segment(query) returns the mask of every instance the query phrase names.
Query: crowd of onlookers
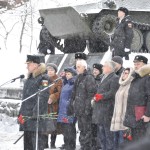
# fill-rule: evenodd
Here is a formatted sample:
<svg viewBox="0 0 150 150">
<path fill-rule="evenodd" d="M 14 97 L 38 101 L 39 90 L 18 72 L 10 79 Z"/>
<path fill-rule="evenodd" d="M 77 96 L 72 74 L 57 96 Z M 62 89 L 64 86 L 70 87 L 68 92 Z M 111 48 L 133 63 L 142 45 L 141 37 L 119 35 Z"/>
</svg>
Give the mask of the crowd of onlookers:
<svg viewBox="0 0 150 150">
<path fill-rule="evenodd" d="M 134 68 L 130 67 L 126 68 L 123 67 L 123 59 L 119 56 L 115 56 L 110 60 L 106 61 L 103 65 L 99 63 L 94 63 L 92 68 L 89 67 L 86 58 L 86 54 L 82 53 L 75 53 L 75 65 L 66 67 L 60 75 L 57 75 L 57 65 L 52 63 L 47 63 L 44 72 L 50 77 L 48 78 L 44 76 L 44 82 L 52 83 L 60 76 L 63 78 L 55 82 L 46 93 L 41 94 L 39 115 L 47 113 L 49 114 L 56 113 L 57 126 L 56 130 L 50 133 L 51 135 L 50 145 L 51 149 L 56 148 L 55 144 L 56 138 L 58 134 L 63 134 L 64 143 L 60 149 L 71 150 L 76 150 L 76 122 L 80 133 L 79 138 L 80 146 L 81 146 L 80 150 L 114 150 L 125 149 L 131 143 L 133 143 L 146 136 L 150 119 L 150 64 L 148 64 L 148 60 L 145 56 L 139 55 L 135 56 L 133 63 L 134 63 Z M 25 122 L 25 124 L 21 125 L 21 130 L 25 131 L 24 140 L 24 145 L 29 145 L 29 137 L 34 142 L 31 144 L 35 145 L 35 135 L 36 121 L 31 119 L 31 122 Z M 43 128 L 44 122 L 40 122 L 39 120 L 39 149 L 41 150 L 48 147 L 48 131 Z M 30 102 L 22 103 L 20 114 L 27 116 L 36 115 L 36 101 L 35 103 L 31 100 Z M 38 67 L 41 66 L 41 62 L 36 62 L 34 57 L 29 55 L 27 59 L 27 67 L 31 76 L 36 77 L 34 68 L 32 72 L 29 66 L 36 63 Z M 32 85 L 38 81 L 31 81 L 30 75 L 24 86 L 24 98 L 28 97 L 27 93 L 36 88 Z M 51 128 L 49 123 L 46 128 Z M 26 148 L 29 150 L 34 148 Z M 31 92 L 34 93 L 37 89 Z M 29 88 L 31 85 L 31 90 Z M 30 112 L 30 107 L 32 108 Z"/>
</svg>

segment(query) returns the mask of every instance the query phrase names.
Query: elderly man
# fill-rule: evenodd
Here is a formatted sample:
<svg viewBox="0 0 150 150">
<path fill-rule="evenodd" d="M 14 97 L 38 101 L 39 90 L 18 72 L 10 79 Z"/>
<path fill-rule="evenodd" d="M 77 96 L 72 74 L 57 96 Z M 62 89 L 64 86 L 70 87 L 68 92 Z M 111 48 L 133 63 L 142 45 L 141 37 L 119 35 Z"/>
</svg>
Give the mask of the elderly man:
<svg viewBox="0 0 150 150">
<path fill-rule="evenodd" d="M 135 141 L 139 139 L 141 139 L 141 137 L 145 136 L 147 130 L 146 125 L 146 123 L 150 121 L 150 65 L 147 64 L 148 60 L 145 56 L 140 55 L 136 55 L 134 59 L 134 63 L 135 71 L 133 75 L 132 75 L 134 78 L 131 83 L 129 90 L 128 96 L 126 113 L 124 123 L 124 125 L 130 128 L 131 128 L 131 132 L 133 137 L 133 141 Z"/>
<path fill-rule="evenodd" d="M 87 65 L 86 61 L 82 59 L 83 60 L 77 60 L 76 65 L 76 69 L 78 74 L 77 78 L 75 82 L 72 96 L 71 103 L 69 110 L 73 107 L 75 115 L 77 116 L 79 131 L 80 129 L 80 135 L 79 139 L 81 146 L 81 150 L 90 150 L 91 148 L 91 126 L 92 114 L 91 101 L 93 97 L 96 92 L 96 85 L 95 81 L 94 76 L 87 71 Z"/>
<path fill-rule="evenodd" d="M 47 87 L 49 82 L 50 82 L 48 75 L 46 73 L 46 67 L 44 63 L 41 63 L 42 59 L 41 60 L 42 57 L 38 55 L 27 55 L 27 61 L 26 61 L 28 73 L 28 77 L 26 81 L 25 82 L 23 90 L 23 99 L 30 98 L 27 100 L 22 102 L 22 103 L 19 114 L 18 121 L 20 121 L 20 130 L 25 132 L 24 133 L 24 150 L 35 150 L 36 148 L 36 135 L 37 119 L 37 114 L 42 115 L 47 114 L 48 110 L 48 106 L 47 103 L 49 96 L 49 89 L 46 90 L 39 94 L 39 113 L 38 110 L 38 105 L 37 101 L 38 97 L 36 94 L 36 96 L 30 97 L 30 96 L 37 92 L 39 91 L 37 90 Z M 40 118 L 39 120 L 38 127 L 38 150 L 43 150 L 48 147 L 48 139 L 46 135 L 42 133 L 44 132 L 48 132 L 46 130 L 46 123 L 45 119 Z"/>
<path fill-rule="evenodd" d="M 98 126 L 98 137 L 100 137 L 101 144 L 102 150 L 113 150 L 114 146 L 114 139 L 113 132 L 110 131 L 111 120 L 112 118 L 114 106 L 115 97 L 116 91 L 117 91 L 119 87 L 119 83 L 118 82 L 119 78 L 115 73 L 115 63 L 112 61 L 108 61 L 104 63 L 103 68 L 103 72 L 104 76 L 102 77 L 101 81 L 98 86 L 97 93 L 94 97 L 95 101 L 95 103 L 93 107 L 93 114 L 92 119 L 93 123 L 97 124 Z"/>
</svg>

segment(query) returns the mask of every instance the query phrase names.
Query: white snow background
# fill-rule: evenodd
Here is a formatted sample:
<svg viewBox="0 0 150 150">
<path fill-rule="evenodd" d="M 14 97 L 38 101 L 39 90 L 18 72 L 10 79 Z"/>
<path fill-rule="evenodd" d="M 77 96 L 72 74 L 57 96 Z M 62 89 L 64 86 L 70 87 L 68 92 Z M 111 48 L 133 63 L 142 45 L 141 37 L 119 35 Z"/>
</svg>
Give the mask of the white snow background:
<svg viewBox="0 0 150 150">
<path fill-rule="evenodd" d="M 43 8 L 54 7 L 68 5 L 72 4 L 73 5 L 81 3 L 81 1 L 77 0 L 69 0 L 71 1 L 65 0 L 32 0 L 31 2 L 33 9 L 34 15 L 32 16 L 33 18 L 33 30 L 31 33 L 31 28 L 27 27 L 23 38 L 23 46 L 22 51 L 23 52 L 19 53 L 19 41 L 22 24 L 21 17 L 24 13 L 25 6 L 18 7 L 17 9 L 11 10 L 6 11 L 8 12 L 3 13 L 1 12 L 5 9 L 0 10 L 0 20 L 4 23 L 5 27 L 5 29 L 0 23 L 0 79 L 0 85 L 7 81 L 8 81 L 13 78 L 20 76 L 22 74 L 26 75 L 26 67 L 25 63 L 27 54 L 33 54 L 37 53 L 37 47 L 39 40 L 39 34 L 41 27 L 38 23 L 37 20 L 39 16 L 38 9 Z M 0 150 L 22 150 L 23 148 L 23 143 L 22 138 L 17 144 L 13 144 L 17 138 L 21 135 L 22 135 L 22 132 L 19 132 L 19 127 L 16 121 L 16 118 L 9 117 L 3 114 L 0 114 Z M 124 61 L 124 67 L 134 66 L 133 65 L 133 60 L 136 54 L 131 52 L 130 56 L 130 60 L 128 61 Z M 8 36 L 7 43 L 7 50 L 4 43 L 4 38 L 6 34 L 6 32 L 4 31 L 10 31 L 12 27 L 15 23 L 17 23 L 16 24 L 11 32 Z M 63 145 L 63 139 L 62 135 L 59 135 L 56 141 L 56 145 L 57 147 L 61 146 L 62 143 Z M 103 64 L 106 60 L 110 59 L 110 51 L 106 52 L 101 62 Z M 17 79 L 15 83 L 6 84 L 9 88 L 11 86 L 16 87 L 20 86 L 20 81 L 18 80 Z M 92 0 L 82 0 L 82 3 L 95 2 Z M 150 60 L 150 54 L 141 54 L 145 56 Z M 30 48 L 31 38 L 31 34 L 33 37 L 31 49 Z M 30 24 L 30 17 L 28 17 L 28 21 Z M 10 100 L 15 103 L 16 103 L 16 100 Z M 79 145 L 79 142 L 77 138 L 77 145 Z M 61 53 L 58 50 L 57 53 Z M 3 101 L 7 101 L 6 99 Z"/>
</svg>

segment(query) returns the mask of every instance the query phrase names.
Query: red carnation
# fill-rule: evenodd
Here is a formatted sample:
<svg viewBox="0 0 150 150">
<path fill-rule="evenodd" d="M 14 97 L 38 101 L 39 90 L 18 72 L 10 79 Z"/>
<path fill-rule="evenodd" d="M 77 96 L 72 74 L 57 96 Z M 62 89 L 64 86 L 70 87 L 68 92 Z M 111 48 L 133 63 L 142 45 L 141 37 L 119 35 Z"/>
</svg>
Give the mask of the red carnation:
<svg viewBox="0 0 150 150">
<path fill-rule="evenodd" d="M 103 95 L 101 94 L 95 94 L 94 98 L 96 102 L 101 101 L 99 100 L 103 99 Z"/>
<path fill-rule="evenodd" d="M 64 123 L 68 123 L 68 119 L 66 118 L 64 118 L 62 119 Z"/>
<path fill-rule="evenodd" d="M 21 113 L 18 118 L 18 120 L 20 124 L 24 124 L 25 122 L 25 121 L 23 117 Z"/>
</svg>

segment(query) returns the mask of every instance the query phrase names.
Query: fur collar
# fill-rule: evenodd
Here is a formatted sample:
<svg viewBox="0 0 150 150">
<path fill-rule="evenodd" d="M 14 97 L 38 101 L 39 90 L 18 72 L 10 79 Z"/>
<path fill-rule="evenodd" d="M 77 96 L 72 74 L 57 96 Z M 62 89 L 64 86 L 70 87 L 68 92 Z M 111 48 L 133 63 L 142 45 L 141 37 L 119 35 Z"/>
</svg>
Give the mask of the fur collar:
<svg viewBox="0 0 150 150">
<path fill-rule="evenodd" d="M 141 77 L 143 77 L 147 75 L 150 75 L 150 64 L 145 64 L 147 65 L 142 66 L 137 72 L 140 76 Z"/>
<path fill-rule="evenodd" d="M 33 78 L 37 77 L 37 76 L 42 74 L 46 72 L 46 65 L 43 63 L 41 63 L 37 69 L 32 73 Z M 31 75 L 30 73 L 29 76 Z"/>
<path fill-rule="evenodd" d="M 124 86 L 125 85 L 129 84 L 133 79 L 133 76 L 132 75 L 134 71 L 133 72 L 133 68 L 130 68 L 130 72 L 127 79 L 123 81 L 122 78 L 123 78 L 123 74 L 122 72 L 121 76 L 119 80 L 119 84 Z"/>
</svg>

